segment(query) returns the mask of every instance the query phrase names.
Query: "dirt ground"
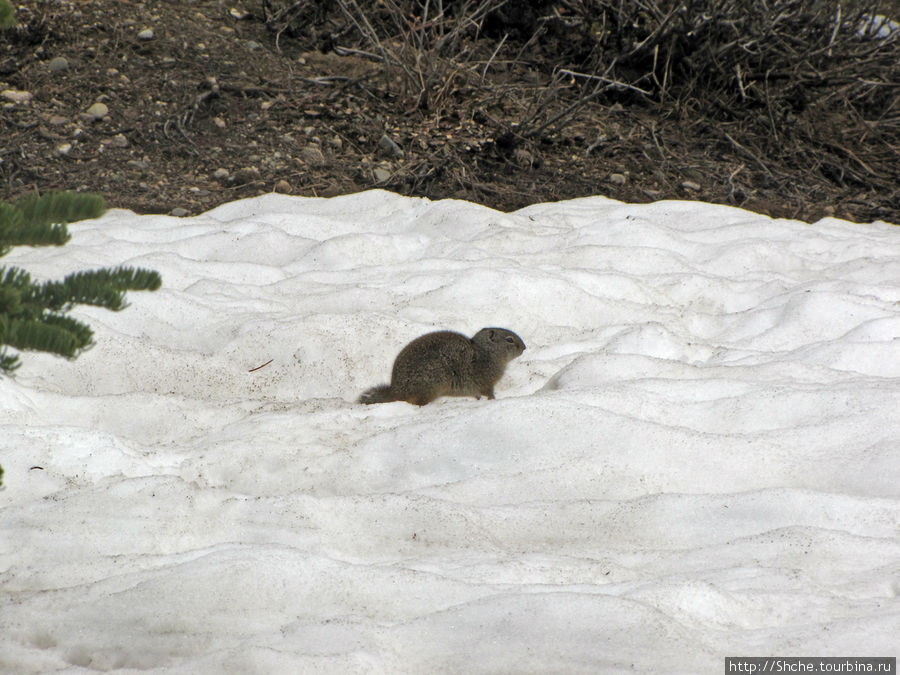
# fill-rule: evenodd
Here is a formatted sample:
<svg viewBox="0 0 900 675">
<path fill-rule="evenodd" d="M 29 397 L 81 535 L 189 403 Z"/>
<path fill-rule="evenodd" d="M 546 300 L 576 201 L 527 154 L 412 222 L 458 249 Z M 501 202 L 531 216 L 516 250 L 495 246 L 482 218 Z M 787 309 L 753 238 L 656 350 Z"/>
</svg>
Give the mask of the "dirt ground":
<svg viewBox="0 0 900 675">
<path fill-rule="evenodd" d="M 834 159 L 815 165 L 770 162 L 756 153 L 738 121 L 720 123 L 663 116 L 636 100 L 596 98 L 571 111 L 580 83 L 575 75 L 554 90 L 548 87 L 552 40 L 530 43 L 521 36 L 481 36 L 465 46 L 475 54 L 460 71 L 447 71 L 446 85 L 430 88 L 432 100 L 425 102 L 386 69 L 338 11 L 289 26 L 256 0 L 216 1 L 53 0 L 18 3 L 18 28 L 0 35 L 0 195 L 11 200 L 32 190 L 65 189 L 99 191 L 110 205 L 147 213 L 197 214 L 225 202 L 270 192 L 326 197 L 379 187 L 410 195 L 466 199 L 506 211 L 539 202 L 601 194 L 628 202 L 688 199 L 736 205 L 769 215 L 814 221 L 828 214 L 863 222 L 880 219 L 900 224 L 900 155 L 891 138 L 883 147 L 897 159 L 894 175 L 862 170 L 872 164 L 845 137 L 849 123 L 836 110 L 831 117 L 814 111 L 816 126 L 834 126 Z M 530 126 L 538 132 L 516 137 L 515 130 L 538 108 L 546 121 L 570 109 L 564 123 Z M 517 49 L 516 58 L 498 58 L 499 47 Z"/>
</svg>

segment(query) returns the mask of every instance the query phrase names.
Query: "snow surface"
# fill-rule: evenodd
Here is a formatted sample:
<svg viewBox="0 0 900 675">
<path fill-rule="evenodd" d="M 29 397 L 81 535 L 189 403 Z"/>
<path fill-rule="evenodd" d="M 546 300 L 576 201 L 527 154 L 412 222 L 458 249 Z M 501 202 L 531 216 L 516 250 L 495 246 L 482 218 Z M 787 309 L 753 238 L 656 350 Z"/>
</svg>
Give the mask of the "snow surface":
<svg viewBox="0 0 900 675">
<path fill-rule="evenodd" d="M 725 656 L 895 656 L 900 624 L 900 229 L 882 222 L 863 226 L 830 218 L 812 225 L 689 201 L 630 205 L 599 197 L 535 205 L 508 215 L 462 201 L 429 201 L 373 191 L 328 200 L 271 195 L 227 204 L 198 217 L 137 216 L 121 209 L 71 227 L 74 239 L 62 249 L 17 249 L 1 262 L 22 266 L 38 278 L 59 278 L 69 271 L 124 264 L 157 268 L 165 282 L 157 293 L 132 293 L 125 312 L 76 308 L 95 330 L 98 344 L 73 362 L 28 352 L 15 379 L 0 382 L 0 462 L 6 469 L 0 516 L 0 671 L 18 673 L 122 669 L 190 673 L 723 672 Z M 529 346 L 497 386 L 497 400 L 442 399 L 420 409 L 402 402 L 365 407 L 353 401 L 364 388 L 387 381 L 394 356 L 407 341 L 433 329 L 470 333 L 494 324 L 515 330 Z"/>
</svg>

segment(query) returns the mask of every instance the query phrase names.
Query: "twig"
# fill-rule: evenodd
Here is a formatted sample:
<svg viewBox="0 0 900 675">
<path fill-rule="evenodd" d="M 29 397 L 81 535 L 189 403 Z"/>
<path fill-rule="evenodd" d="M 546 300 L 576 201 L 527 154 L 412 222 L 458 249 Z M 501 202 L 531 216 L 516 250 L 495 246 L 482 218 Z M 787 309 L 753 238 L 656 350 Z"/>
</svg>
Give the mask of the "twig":
<svg viewBox="0 0 900 675">
<path fill-rule="evenodd" d="M 842 15 L 840 2 L 838 2 L 836 8 L 834 25 L 832 33 L 828 45 L 828 49 L 827 54 L 830 58 L 832 55 L 832 48 L 840 26 L 841 15 Z"/>
<path fill-rule="evenodd" d="M 487 72 L 496 56 L 508 38 L 508 34 L 505 34 L 494 50 L 487 62 L 486 62 L 481 75 L 481 83 L 484 83 Z"/>
<path fill-rule="evenodd" d="M 770 177 L 774 178 L 774 175 L 764 163 L 752 152 L 739 143 L 733 138 L 727 132 L 723 131 L 724 136 L 730 141 L 735 148 L 741 151 L 754 160 L 761 169 Z"/>
<path fill-rule="evenodd" d="M 270 360 L 264 363 L 263 364 L 253 368 L 248 371 L 250 373 L 257 371 L 267 366 L 272 363 L 275 359 L 270 359 Z"/>
<path fill-rule="evenodd" d="M 572 77 L 582 78 L 599 81 L 607 84 L 610 88 L 629 89 L 640 93 L 646 96 L 650 96 L 651 92 L 630 84 L 606 77 L 578 72 L 566 69 L 560 69 L 558 72 L 563 75 L 568 75 Z"/>
</svg>

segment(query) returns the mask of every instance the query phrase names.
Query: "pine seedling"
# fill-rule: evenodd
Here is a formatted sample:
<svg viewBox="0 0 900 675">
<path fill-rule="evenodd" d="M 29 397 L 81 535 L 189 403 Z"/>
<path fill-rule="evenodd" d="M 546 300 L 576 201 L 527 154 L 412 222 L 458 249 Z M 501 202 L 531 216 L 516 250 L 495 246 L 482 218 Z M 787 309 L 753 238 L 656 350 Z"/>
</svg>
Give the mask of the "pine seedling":
<svg viewBox="0 0 900 675">
<path fill-rule="evenodd" d="M 125 293 L 130 290 L 157 290 L 161 284 L 160 275 L 155 271 L 125 267 L 77 272 L 66 276 L 60 281 L 35 282 L 26 271 L 15 267 L 0 267 L 0 372 L 9 374 L 20 365 L 19 356 L 8 351 L 7 346 L 22 350 L 36 350 L 73 358 L 93 343 L 93 333 L 89 326 L 67 315 L 75 304 L 92 305 L 118 311 L 125 307 Z M 60 192 L 25 198 L 14 204 L 0 201 L 0 257 L 16 245 L 40 246 L 64 244 L 70 239 L 66 223 L 100 216 L 105 210 L 105 203 L 99 195 Z"/>
</svg>

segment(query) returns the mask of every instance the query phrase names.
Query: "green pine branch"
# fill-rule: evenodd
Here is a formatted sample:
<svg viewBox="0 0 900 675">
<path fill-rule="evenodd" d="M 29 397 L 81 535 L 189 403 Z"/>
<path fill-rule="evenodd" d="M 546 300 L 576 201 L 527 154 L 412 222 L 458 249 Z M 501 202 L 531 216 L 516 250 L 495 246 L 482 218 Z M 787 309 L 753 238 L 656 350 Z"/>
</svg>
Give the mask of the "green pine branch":
<svg viewBox="0 0 900 675">
<path fill-rule="evenodd" d="M 22 211 L 25 222 L 35 225 L 48 225 L 58 223 L 69 223 L 101 216 L 106 210 L 105 202 L 102 196 L 91 193 L 75 193 L 67 191 L 47 193 L 42 195 L 35 194 L 26 196 L 18 201 L 15 206 Z"/>
<path fill-rule="evenodd" d="M 7 373 L 10 373 L 17 369 L 21 364 L 19 357 L 15 354 L 9 354 L 6 347 L 2 347 L 0 350 L 0 371 Z"/>
<path fill-rule="evenodd" d="M 10 373 L 20 365 L 19 356 L 8 351 L 7 346 L 23 350 L 37 350 L 73 358 L 93 343 L 93 333 L 91 327 L 65 314 L 76 304 L 97 306 L 116 311 L 125 308 L 126 291 L 157 290 L 161 285 L 161 277 L 157 272 L 141 268 L 121 267 L 77 272 L 66 276 L 60 281 L 35 282 L 27 272 L 15 267 L 0 267 L 0 373 Z M 102 215 L 106 205 L 99 195 L 60 192 L 26 197 L 13 204 L 0 201 L 0 257 L 15 245 L 63 245 L 70 239 L 66 223 Z"/>
<path fill-rule="evenodd" d="M 124 308 L 125 292 L 129 290 L 157 290 L 161 285 L 161 277 L 157 272 L 139 268 L 120 267 L 113 269 L 103 269 L 79 272 L 67 276 L 60 282 L 46 282 L 40 287 L 35 300 L 50 309 L 59 310 L 78 304 L 98 306 L 117 311 Z"/>
<path fill-rule="evenodd" d="M 11 28 L 15 25 L 15 10 L 9 0 L 0 0 L 0 30 Z"/>
<path fill-rule="evenodd" d="M 39 319 L 0 318 L 0 343 L 20 349 L 42 351 L 73 359 L 79 352 L 91 344 L 93 333 L 87 325 L 69 317 L 57 314 L 47 313 Z"/>
<path fill-rule="evenodd" d="M 99 195 L 64 191 L 39 195 L 29 195 L 14 203 L 0 202 L 0 255 L 7 253 L 10 246 L 23 245 L 37 246 L 65 244 L 70 238 L 66 223 L 98 217 L 104 213 L 106 208 L 103 198 Z"/>
</svg>

